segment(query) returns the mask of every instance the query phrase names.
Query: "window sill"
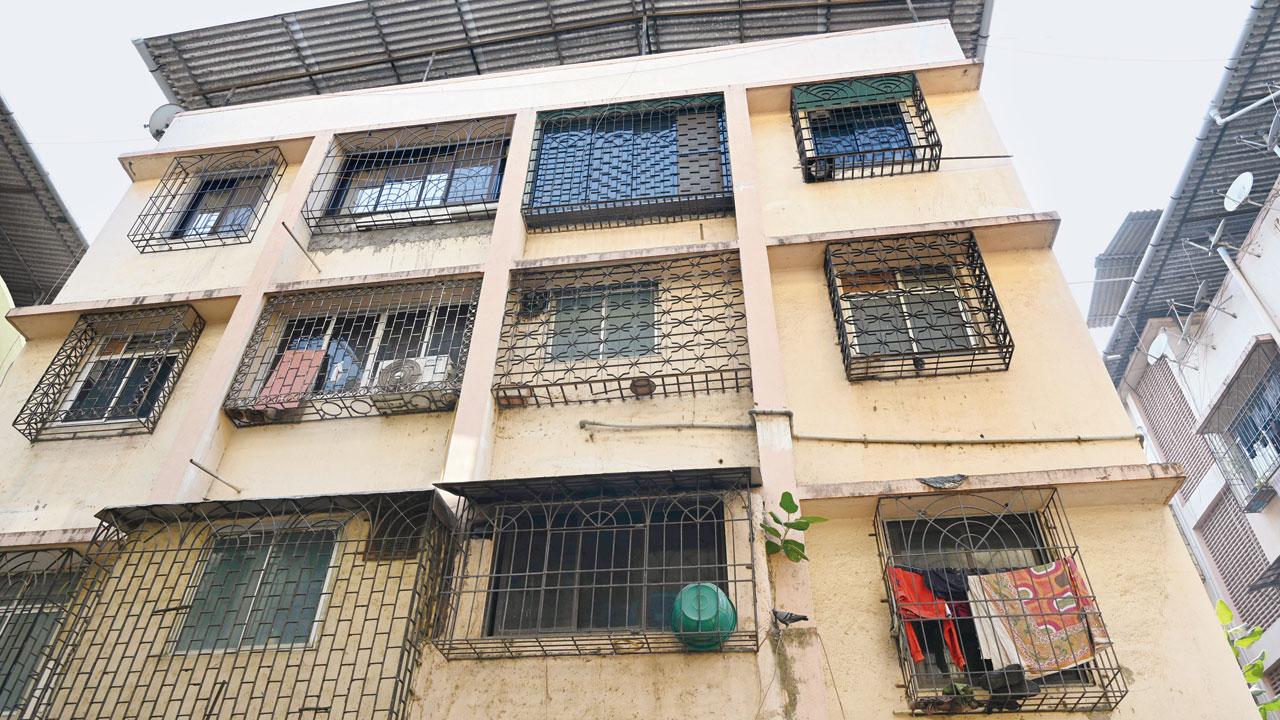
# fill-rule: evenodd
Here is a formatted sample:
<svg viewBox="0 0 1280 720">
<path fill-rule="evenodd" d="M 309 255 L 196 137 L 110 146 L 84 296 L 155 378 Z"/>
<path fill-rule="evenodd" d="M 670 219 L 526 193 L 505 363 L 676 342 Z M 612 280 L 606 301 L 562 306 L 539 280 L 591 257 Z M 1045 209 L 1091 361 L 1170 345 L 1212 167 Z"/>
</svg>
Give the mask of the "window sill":
<svg viewBox="0 0 1280 720">
<path fill-rule="evenodd" d="M 450 205 L 435 205 L 384 211 L 355 213 L 347 212 L 307 212 L 306 219 L 313 232 L 323 234 L 350 232 L 362 232 L 425 225 L 447 224 L 491 219 L 496 212 L 497 197 L 483 201 Z"/>
<path fill-rule="evenodd" d="M 682 196 L 645 197 L 606 201 L 544 206 L 525 205 L 523 211 L 526 225 L 531 231 L 542 232 L 605 228 L 632 225 L 674 222 L 727 216 L 734 210 L 732 190 L 713 193 L 695 194 Z"/>
</svg>

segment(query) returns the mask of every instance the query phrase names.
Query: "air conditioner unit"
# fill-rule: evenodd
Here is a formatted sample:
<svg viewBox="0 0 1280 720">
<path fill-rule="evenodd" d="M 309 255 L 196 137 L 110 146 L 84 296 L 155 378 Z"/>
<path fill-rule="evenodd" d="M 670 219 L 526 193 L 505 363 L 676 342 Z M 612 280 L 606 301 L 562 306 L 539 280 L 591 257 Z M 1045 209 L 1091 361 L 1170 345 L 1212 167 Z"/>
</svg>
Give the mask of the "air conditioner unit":
<svg viewBox="0 0 1280 720">
<path fill-rule="evenodd" d="M 381 415 L 437 409 L 456 398 L 456 388 L 421 388 L 425 384 L 446 382 L 452 373 L 453 363 L 448 355 L 407 358 L 384 361 L 379 364 L 374 381 L 375 386 L 372 402 Z"/>
</svg>

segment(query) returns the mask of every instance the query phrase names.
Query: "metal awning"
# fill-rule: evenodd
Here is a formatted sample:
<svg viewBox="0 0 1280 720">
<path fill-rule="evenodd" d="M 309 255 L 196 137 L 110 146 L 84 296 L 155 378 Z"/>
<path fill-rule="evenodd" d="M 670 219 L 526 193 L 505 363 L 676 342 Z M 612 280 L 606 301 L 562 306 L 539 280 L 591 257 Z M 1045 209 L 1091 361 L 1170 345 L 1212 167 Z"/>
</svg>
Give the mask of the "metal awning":
<svg viewBox="0 0 1280 720">
<path fill-rule="evenodd" d="M 746 42 L 942 19 L 949 19 L 966 56 L 981 58 L 992 0 L 739 0 L 733 3 L 674 0 L 371 0 L 330 6 L 136 40 L 135 45 L 168 98 L 187 109 L 193 109 L 521 69 L 577 63 Z"/>
<path fill-rule="evenodd" d="M 46 303 L 52 300 L 86 249 L 85 240 L 71 219 L 9 109 L 0 97 L 0 276 L 18 306 Z"/>
<path fill-rule="evenodd" d="M 1109 326 L 1114 322 L 1128 288 L 1161 214 L 1161 210 L 1130 211 L 1105 250 L 1095 258 L 1095 277 L 1087 319 L 1089 328 Z"/>
<path fill-rule="evenodd" d="M 1200 282 L 1207 281 L 1208 298 L 1221 286 L 1227 270 L 1219 257 L 1184 241 L 1188 240 L 1205 245 L 1221 220 L 1226 219 L 1226 236 L 1239 244 L 1246 236 L 1258 214 L 1258 207 L 1246 204 L 1231 214 L 1223 208 L 1223 194 L 1236 176 L 1247 170 L 1254 174 L 1255 199 L 1270 192 L 1280 174 L 1280 157 L 1247 144 L 1242 139 L 1258 143 L 1265 136 L 1274 115 L 1270 108 L 1260 108 L 1220 127 L 1211 121 L 1166 212 L 1169 217 L 1159 237 L 1154 239 L 1148 268 L 1134 281 L 1133 300 L 1127 310 L 1117 305 L 1114 327 L 1105 351 L 1112 380 L 1118 384 L 1146 323 L 1153 318 L 1171 316 L 1171 301 L 1188 307 L 1195 299 Z M 1280 81 L 1280 0 L 1265 0 L 1257 5 L 1244 29 L 1233 69 L 1227 70 L 1218 104 L 1224 116 L 1268 95 L 1274 89 L 1267 84 Z M 1091 320 L 1103 326 L 1109 320 L 1091 314 Z M 1129 290 L 1126 283 L 1112 283 Z"/>
</svg>

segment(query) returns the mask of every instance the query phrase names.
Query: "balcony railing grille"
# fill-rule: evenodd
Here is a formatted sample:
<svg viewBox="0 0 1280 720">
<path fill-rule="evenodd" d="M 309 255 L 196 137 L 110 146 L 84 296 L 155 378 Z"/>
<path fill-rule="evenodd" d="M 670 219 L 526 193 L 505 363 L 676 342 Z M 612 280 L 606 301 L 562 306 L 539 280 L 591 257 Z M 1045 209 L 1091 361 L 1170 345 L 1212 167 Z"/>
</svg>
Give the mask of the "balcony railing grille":
<svg viewBox="0 0 1280 720">
<path fill-rule="evenodd" d="M 61 631 L 68 606 L 74 602 L 85 558 L 74 548 L 45 548 L 0 552 L 0 712 L 9 717 L 26 717 L 15 713 L 23 708 L 43 676 L 50 671 L 50 646 Z"/>
<path fill-rule="evenodd" d="M 718 254 L 614 265 L 520 273 L 514 278 L 508 299 L 494 389 L 500 407 L 517 407 L 748 389 L 750 385 L 745 312 L 740 273 L 736 255 Z"/>
<path fill-rule="evenodd" d="M 826 252 L 826 270 L 838 337 L 849 380 L 887 379 L 1006 370 L 1011 360 L 1014 345 L 973 234 L 963 233 L 876 238 L 829 245 Z"/>
<path fill-rule="evenodd" d="M 496 209 L 511 134 L 511 117 L 463 121 L 341 135 L 334 142 L 312 186 L 303 215 L 314 232 L 344 232 L 379 229 L 431 223 L 450 223 L 491 218 Z"/>
<path fill-rule="evenodd" d="M 286 167 L 284 156 L 277 147 L 175 158 L 151 195 L 127 236 L 141 253 L 250 243 L 278 187 Z"/>
<path fill-rule="evenodd" d="M 449 547 L 449 560 L 442 584 L 441 615 L 432 638 L 437 648 L 449 659 L 676 652 L 687 648 L 671 629 L 675 596 L 690 583 L 714 584 L 731 602 L 738 620 L 715 650 L 751 652 L 757 650 L 753 518 L 746 470 L 717 470 L 447 484 L 441 488 L 466 496 Z"/>
<path fill-rule="evenodd" d="M 849 79 L 793 87 L 791 111 L 804 182 L 813 182 L 894 175 L 938 170 L 941 159 L 941 142 L 918 82 L 914 74 Z"/>
<path fill-rule="evenodd" d="M 223 407 L 236 425 L 440 411 L 451 409 L 456 403 L 475 318 L 479 282 L 470 278 L 282 294 L 269 298 L 252 336 Z"/>
<path fill-rule="evenodd" d="M 191 306 L 183 305 L 118 312 L 85 314 L 78 319 L 14 421 L 14 427 L 31 441 L 147 433 L 152 432 L 206 323 Z"/>
<path fill-rule="evenodd" d="M 22 716 L 64 720 L 111 717 L 157 720 L 173 718 L 235 719 L 313 717 L 392 720 L 406 716 L 411 676 L 419 662 L 433 608 L 446 513 L 429 491 L 332 497 L 220 502 L 112 509 L 101 513 L 102 523 L 88 547 L 82 584 L 47 659 L 53 670 L 35 692 Z"/>
<path fill-rule="evenodd" d="M 1206 418 L 1200 430 L 1224 475 L 1233 496 L 1245 512 L 1260 512 L 1276 494 L 1273 481 L 1280 466 L 1280 355 L 1274 342 L 1262 342 L 1253 348 L 1219 400 Z"/>
<path fill-rule="evenodd" d="M 1127 693 L 1127 684 L 1089 584 L 1076 543 L 1057 495 L 1053 489 L 1032 488 L 981 493 L 957 493 L 881 498 L 876 509 L 876 533 L 895 638 L 910 708 L 920 714 L 1055 711 L 1089 713 L 1113 709 Z"/>
<path fill-rule="evenodd" d="M 719 95 L 668 99 L 539 113 L 524 201 L 525 222 L 531 230 L 573 230 L 718 217 L 732 212 L 733 200 L 723 98 Z"/>
</svg>

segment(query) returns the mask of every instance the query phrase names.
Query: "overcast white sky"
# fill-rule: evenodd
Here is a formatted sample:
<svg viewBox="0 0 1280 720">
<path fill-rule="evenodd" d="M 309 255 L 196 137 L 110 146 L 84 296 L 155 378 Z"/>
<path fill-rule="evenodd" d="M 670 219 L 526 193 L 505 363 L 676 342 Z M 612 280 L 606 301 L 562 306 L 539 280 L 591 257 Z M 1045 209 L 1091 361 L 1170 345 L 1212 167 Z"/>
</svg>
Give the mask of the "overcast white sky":
<svg viewBox="0 0 1280 720">
<path fill-rule="evenodd" d="M 1249 0 L 998 0 L 996 7 L 982 90 L 1037 209 L 1058 211 L 1064 219 L 1055 249 L 1082 308 L 1087 305 L 1093 262 L 1129 209 L 1164 208 L 1248 9 Z M 91 241 L 129 183 L 115 156 L 154 144 L 143 128 L 148 114 L 165 100 L 131 44 L 131 39 L 328 4 L 322 1 L 236 0 L 202 3 L 125 0 L 66 2 L 48 0 L 19 4 L 7 10 L 0 55 L 0 89 L 86 237 Z"/>
</svg>

